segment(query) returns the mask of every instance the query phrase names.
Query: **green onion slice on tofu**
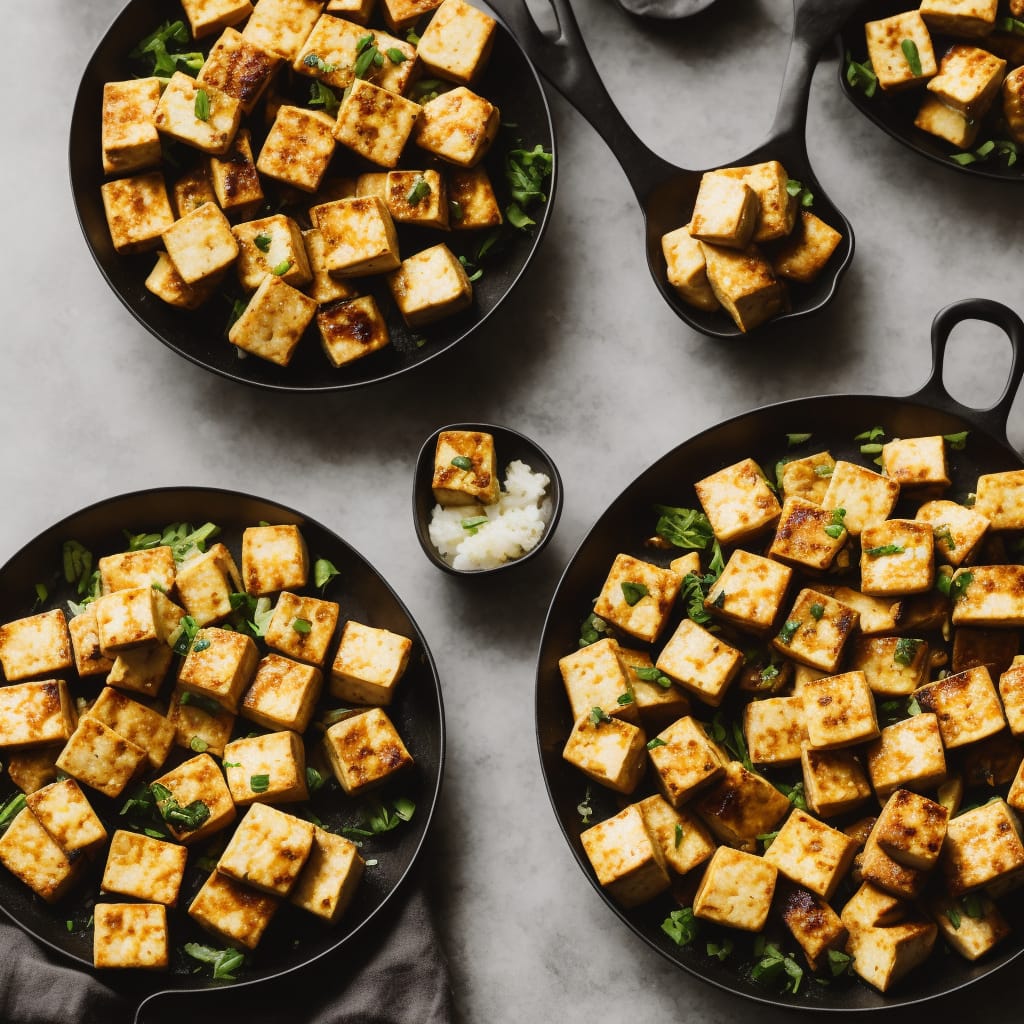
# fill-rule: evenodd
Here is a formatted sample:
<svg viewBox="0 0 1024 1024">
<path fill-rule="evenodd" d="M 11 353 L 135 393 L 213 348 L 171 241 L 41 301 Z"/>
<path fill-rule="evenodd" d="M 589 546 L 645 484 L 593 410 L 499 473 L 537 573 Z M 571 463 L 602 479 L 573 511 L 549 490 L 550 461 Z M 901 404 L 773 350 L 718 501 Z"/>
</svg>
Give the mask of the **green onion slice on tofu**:
<svg viewBox="0 0 1024 1024">
<path fill-rule="evenodd" d="M 669 689 L 672 685 L 672 680 L 655 667 L 648 667 L 632 666 L 634 672 L 639 680 L 646 682 L 654 683 L 665 689 Z"/>
<path fill-rule="evenodd" d="M 826 478 L 833 476 L 834 468 L 826 463 L 822 463 L 815 466 L 814 468 L 815 476 Z"/>
<path fill-rule="evenodd" d="M 788 645 L 791 643 L 794 636 L 802 624 L 802 620 L 787 620 L 778 634 L 778 638 L 781 643 Z"/>
<path fill-rule="evenodd" d="M 464 211 L 460 203 L 455 200 L 448 200 L 448 206 L 450 219 L 459 222 L 463 220 L 464 216 Z"/>
<path fill-rule="evenodd" d="M 678 849 L 684 837 L 684 832 L 683 827 L 680 823 L 676 823 L 674 829 L 674 847 Z"/>
<path fill-rule="evenodd" d="M 291 624 L 294 631 L 302 635 L 308 635 L 312 629 L 312 622 L 306 618 L 296 617 Z"/>
<path fill-rule="evenodd" d="M 667 745 L 665 741 L 659 737 L 655 737 L 646 743 L 646 748 L 649 750 L 653 750 Z"/>
<path fill-rule="evenodd" d="M 903 637 L 898 640 L 894 650 L 893 659 L 895 663 L 908 667 L 912 665 L 916 657 L 918 651 L 924 642 L 923 640 Z"/>
<path fill-rule="evenodd" d="M 184 615 L 175 629 L 168 637 L 168 643 L 176 654 L 187 655 L 198 630 L 198 625 L 192 616 Z"/>
<path fill-rule="evenodd" d="M 366 34 L 360 42 L 361 49 L 357 47 L 358 56 L 354 68 L 354 77 L 358 79 L 365 79 L 372 66 L 379 66 L 376 59 L 381 56 L 376 46 L 372 42 L 373 38 L 372 34 Z"/>
<path fill-rule="evenodd" d="M 250 788 L 253 793 L 263 793 L 268 790 L 270 778 L 269 774 L 264 773 L 262 774 L 253 774 L 250 778 Z"/>
<path fill-rule="evenodd" d="M 401 50 L 396 47 L 390 47 L 385 50 L 386 55 L 393 64 L 402 64 L 407 58 L 406 54 Z"/>
<path fill-rule="evenodd" d="M 869 558 L 874 558 L 904 553 L 906 548 L 902 545 L 894 543 L 883 545 L 865 549 L 864 552 Z"/>
<path fill-rule="evenodd" d="M 601 708 L 597 706 L 594 706 L 589 713 L 589 721 L 596 726 L 604 722 L 610 722 L 611 720 L 610 716 Z"/>
<path fill-rule="evenodd" d="M 272 242 L 272 237 L 269 233 L 261 232 L 255 236 L 253 240 L 254 244 L 258 250 L 264 253 L 268 253 Z"/>
<path fill-rule="evenodd" d="M 324 61 L 320 56 L 312 52 L 303 58 L 303 63 L 309 67 L 314 68 L 324 74 L 328 74 L 338 70 L 339 65 Z"/>
<path fill-rule="evenodd" d="M 469 471 L 473 469 L 473 462 L 469 457 L 458 455 L 451 459 L 451 465 L 463 471 Z"/>
<path fill-rule="evenodd" d="M 811 616 L 816 620 L 820 621 L 824 614 L 824 606 L 818 602 L 814 602 L 810 607 L 809 611 Z"/>
<path fill-rule="evenodd" d="M 621 584 L 621 588 L 624 599 L 629 606 L 635 606 L 641 599 L 649 594 L 649 590 L 645 584 L 631 581 L 626 581 Z"/>
<path fill-rule="evenodd" d="M 955 603 L 961 599 L 974 579 L 973 573 L 967 572 L 961 572 L 950 581 L 948 594 L 951 600 Z"/>
<path fill-rule="evenodd" d="M 844 521 L 847 511 L 843 508 L 838 508 L 832 511 L 832 522 L 823 527 L 826 534 L 834 539 L 838 539 L 843 533 L 845 529 Z"/>
<path fill-rule="evenodd" d="M 158 783 L 152 783 L 150 789 L 157 809 L 162 819 L 180 831 L 195 831 L 210 817 L 210 808 L 204 801 L 196 800 L 185 806 L 181 806 L 168 788 Z"/>
<path fill-rule="evenodd" d="M 276 276 L 280 277 L 287 273 L 292 268 L 292 260 L 286 259 L 277 264 L 272 270 L 272 273 Z"/>
<path fill-rule="evenodd" d="M 920 77 L 923 73 L 918 47 L 913 39 L 906 38 L 901 41 L 900 46 L 912 74 L 916 77 Z"/>
<path fill-rule="evenodd" d="M 196 92 L 194 104 L 194 111 L 196 118 L 204 122 L 208 122 L 211 114 L 211 107 L 209 95 L 205 89 L 200 88 Z"/>
<path fill-rule="evenodd" d="M 934 528 L 934 539 L 936 543 L 941 541 L 945 543 L 950 551 L 955 550 L 957 545 L 951 531 L 949 524 L 944 524 Z"/>
<path fill-rule="evenodd" d="M 627 706 L 634 703 L 634 697 L 632 693 L 627 690 L 617 697 L 617 704 L 621 706 Z"/>
<path fill-rule="evenodd" d="M 197 753 L 201 753 L 206 752 L 209 748 L 208 742 L 198 735 L 195 735 L 190 738 L 189 745 L 190 749 Z"/>
<path fill-rule="evenodd" d="M 190 705 L 194 706 L 211 715 L 219 715 L 224 709 L 216 701 L 209 697 L 186 691 L 181 693 L 179 703 L 183 706 Z"/>
<path fill-rule="evenodd" d="M 406 201 L 408 205 L 415 206 L 430 195 L 432 191 L 431 186 L 421 174 L 416 179 L 406 196 Z"/>
</svg>

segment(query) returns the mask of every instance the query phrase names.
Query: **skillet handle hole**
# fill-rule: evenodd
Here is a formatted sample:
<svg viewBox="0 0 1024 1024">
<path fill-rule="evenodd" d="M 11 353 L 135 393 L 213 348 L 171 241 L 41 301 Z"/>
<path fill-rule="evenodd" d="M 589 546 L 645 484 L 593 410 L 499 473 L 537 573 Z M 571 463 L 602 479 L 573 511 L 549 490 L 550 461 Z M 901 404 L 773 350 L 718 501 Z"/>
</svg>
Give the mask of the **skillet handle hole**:
<svg viewBox="0 0 1024 1024">
<path fill-rule="evenodd" d="M 962 404 L 974 409 L 987 409 L 996 404 L 1005 388 L 1011 365 L 1011 348 L 1006 335 L 1002 329 L 990 323 L 978 320 L 966 320 L 953 327 L 946 349 L 942 383 L 949 395 Z"/>
</svg>

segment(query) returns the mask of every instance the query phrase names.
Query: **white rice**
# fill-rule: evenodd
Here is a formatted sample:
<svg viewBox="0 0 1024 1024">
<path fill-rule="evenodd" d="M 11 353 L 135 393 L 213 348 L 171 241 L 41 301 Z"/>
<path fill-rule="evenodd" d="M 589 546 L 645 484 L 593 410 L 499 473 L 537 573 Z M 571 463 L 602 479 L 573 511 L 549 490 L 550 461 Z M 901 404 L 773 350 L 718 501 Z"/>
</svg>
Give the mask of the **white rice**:
<svg viewBox="0 0 1024 1024">
<path fill-rule="evenodd" d="M 448 564 L 459 570 L 475 570 L 491 568 L 521 557 L 535 547 L 543 535 L 551 510 L 551 502 L 544 495 L 550 481 L 546 475 L 534 472 L 522 461 L 513 461 L 507 466 L 504 487 L 496 503 L 488 506 L 477 505 L 444 507 L 437 505 L 433 508 L 429 530 L 430 540 Z M 463 521 L 486 515 L 488 521 L 472 531 L 463 527 Z"/>
</svg>

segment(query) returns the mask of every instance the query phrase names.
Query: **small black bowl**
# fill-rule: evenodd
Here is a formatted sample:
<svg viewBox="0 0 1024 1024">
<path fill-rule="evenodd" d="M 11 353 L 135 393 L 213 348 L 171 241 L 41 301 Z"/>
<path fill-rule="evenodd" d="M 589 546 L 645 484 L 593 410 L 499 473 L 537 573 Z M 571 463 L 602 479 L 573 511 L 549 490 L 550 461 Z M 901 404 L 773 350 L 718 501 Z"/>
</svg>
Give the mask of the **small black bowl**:
<svg viewBox="0 0 1024 1024">
<path fill-rule="evenodd" d="M 413 492 L 413 513 L 417 536 L 424 553 L 437 567 L 450 574 L 461 577 L 482 576 L 521 565 L 537 555 L 551 539 L 561 515 L 563 500 L 563 489 L 560 475 L 553 461 L 536 443 L 514 430 L 497 425 L 473 423 L 455 423 L 439 428 L 425 440 L 417 458 Z M 543 535 L 535 547 L 521 557 L 487 569 L 457 570 L 447 563 L 432 543 L 429 536 L 429 526 L 432 510 L 436 504 L 432 490 L 433 467 L 437 441 L 440 434 L 449 430 L 467 430 L 490 433 L 494 439 L 499 474 L 504 478 L 505 469 L 511 461 L 520 460 L 528 465 L 533 472 L 541 472 L 550 479 L 545 498 L 551 502 L 551 511 Z"/>
</svg>

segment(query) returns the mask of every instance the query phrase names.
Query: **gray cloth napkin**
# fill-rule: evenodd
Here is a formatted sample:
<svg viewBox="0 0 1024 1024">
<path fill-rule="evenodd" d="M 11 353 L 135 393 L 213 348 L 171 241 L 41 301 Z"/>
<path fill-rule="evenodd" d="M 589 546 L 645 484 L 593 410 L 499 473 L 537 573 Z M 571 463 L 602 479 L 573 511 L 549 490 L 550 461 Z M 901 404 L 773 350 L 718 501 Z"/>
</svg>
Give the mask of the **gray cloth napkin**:
<svg viewBox="0 0 1024 1024">
<path fill-rule="evenodd" d="M 453 1020 L 448 970 L 421 878 L 413 878 L 375 920 L 334 953 L 281 979 L 250 986 L 179 993 L 145 1004 L 137 1024 L 223 1024 L 227 1021 L 244 1019 L 249 1024 L 448 1024 Z M 132 1024 L 138 1002 L 109 987 L 105 978 L 66 965 L 11 924 L 0 924 L 0 1022 L 15 1024 Z"/>
</svg>

